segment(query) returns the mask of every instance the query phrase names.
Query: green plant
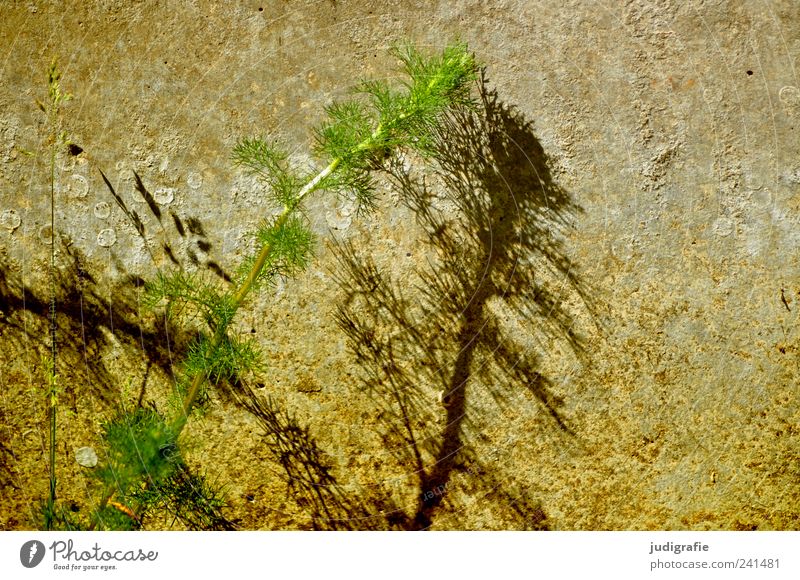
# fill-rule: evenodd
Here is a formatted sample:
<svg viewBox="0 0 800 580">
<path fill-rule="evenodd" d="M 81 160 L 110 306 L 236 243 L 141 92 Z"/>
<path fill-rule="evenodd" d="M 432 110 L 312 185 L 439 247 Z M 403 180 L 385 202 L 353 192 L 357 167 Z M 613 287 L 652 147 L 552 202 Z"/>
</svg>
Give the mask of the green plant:
<svg viewBox="0 0 800 580">
<path fill-rule="evenodd" d="M 185 366 L 187 389 L 183 401 L 183 412 L 176 422 L 176 432 L 180 432 L 207 379 L 214 382 L 252 368 L 258 357 L 253 343 L 240 341 L 227 333 L 237 311 L 252 291 L 279 276 L 293 276 L 308 263 L 313 237 L 298 209 L 306 197 L 320 189 L 353 196 L 363 209 L 373 206 L 374 185 L 370 174 L 391 151 L 404 147 L 412 148 L 424 155 L 430 153 L 434 131 L 443 112 L 449 107 L 469 102 L 469 82 L 476 77 L 477 65 L 463 44 L 455 44 L 436 57 L 426 58 L 410 45 L 395 49 L 408 79 L 399 91 L 380 81 L 363 81 L 355 91 L 367 97 L 334 104 L 327 108 L 328 121 L 315 130 L 317 157 L 326 158 L 327 165 L 317 174 L 304 173 L 290 166 L 287 153 L 276 143 L 262 138 L 245 138 L 234 148 L 234 161 L 264 181 L 270 188 L 274 202 L 283 206 L 277 218 L 265 220 L 253 235 L 260 249 L 239 266 L 234 290 L 214 288 L 198 282 L 181 272 L 159 279 L 148 287 L 151 305 L 166 302 L 169 308 L 178 301 L 183 305 L 193 304 L 203 315 L 211 332 L 193 346 Z"/>
<path fill-rule="evenodd" d="M 95 520 L 92 525 L 113 529 L 134 529 L 139 527 L 146 516 L 159 511 L 171 514 L 192 529 L 227 529 L 231 526 L 220 513 L 225 504 L 217 491 L 203 477 L 190 472 L 179 452 L 174 434 L 164 417 L 154 409 L 138 407 L 130 410 L 123 408 L 104 427 L 104 435 L 108 448 L 105 464 L 96 471 L 95 475 L 103 484 L 103 498 L 100 506 L 95 512 Z"/>
<path fill-rule="evenodd" d="M 58 383 L 55 368 L 56 351 L 54 347 L 49 356 L 43 356 L 42 361 L 46 382 L 45 391 L 49 429 L 49 452 L 48 456 L 49 478 L 49 487 L 47 500 L 42 507 L 42 512 L 45 530 L 52 530 L 56 519 L 56 492 L 57 480 L 55 471 L 56 463 L 56 444 L 57 426 L 56 421 L 58 398 Z"/>
<path fill-rule="evenodd" d="M 254 291 L 268 286 L 278 278 L 296 276 L 309 262 L 313 248 L 313 236 L 303 212 L 303 202 L 313 193 L 324 190 L 356 199 L 363 210 L 373 208 L 375 189 L 371 173 L 399 149 L 412 149 L 424 156 L 430 154 L 442 116 L 449 107 L 470 103 L 470 83 L 476 78 L 478 66 L 464 44 L 453 44 L 436 56 L 426 57 L 409 45 L 393 49 L 408 79 L 396 88 L 384 82 L 366 81 L 356 86 L 352 99 L 327 107 L 327 121 L 315 130 L 315 154 L 325 165 L 320 172 L 309 172 L 293 167 L 288 154 L 274 140 L 258 137 L 240 139 L 233 152 L 233 162 L 263 180 L 279 210 L 276 217 L 265 219 L 252 234 L 255 250 L 239 266 L 229 285 L 183 271 L 162 272 L 145 285 L 145 304 L 155 310 L 163 309 L 164 316 L 197 332 L 197 337 L 190 345 L 178 372 L 176 405 L 170 418 L 154 409 L 123 409 L 103 428 L 107 447 L 105 465 L 96 472 L 103 491 L 90 526 L 111 529 L 139 527 L 145 515 L 165 509 L 190 527 L 215 528 L 224 527 L 221 498 L 204 479 L 189 473 L 180 455 L 179 438 L 190 416 L 206 399 L 206 388 L 226 381 L 235 385 L 245 374 L 262 372 L 262 357 L 255 340 L 238 336 L 231 328 L 237 314 Z M 193 326 L 196 320 L 202 321 L 202 329 Z"/>
<path fill-rule="evenodd" d="M 47 530 L 53 529 L 56 516 L 56 490 L 57 484 L 56 467 L 57 415 L 58 405 L 57 383 L 57 334 L 56 311 L 56 263 L 55 190 L 56 160 L 59 150 L 64 149 L 70 144 L 66 132 L 61 128 L 60 107 L 66 101 L 72 98 L 70 94 L 63 92 L 60 84 L 61 74 L 58 70 L 56 58 L 52 60 L 48 73 L 48 97 L 47 104 L 37 101 L 38 107 L 45 113 L 48 130 L 46 145 L 49 151 L 50 232 L 50 261 L 49 276 L 50 298 L 49 318 L 50 358 L 43 358 L 47 385 L 46 389 L 49 428 L 49 489 L 46 504 L 43 508 L 44 526 Z"/>
</svg>

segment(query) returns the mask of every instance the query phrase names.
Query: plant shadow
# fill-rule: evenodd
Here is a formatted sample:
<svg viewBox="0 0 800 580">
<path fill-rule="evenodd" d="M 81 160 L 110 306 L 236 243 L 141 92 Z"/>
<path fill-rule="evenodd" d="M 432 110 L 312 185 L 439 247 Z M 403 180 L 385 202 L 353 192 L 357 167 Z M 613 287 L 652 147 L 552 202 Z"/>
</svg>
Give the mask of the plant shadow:
<svg viewBox="0 0 800 580">
<path fill-rule="evenodd" d="M 79 353 L 86 380 L 80 386 L 71 382 L 64 386 L 70 410 L 76 412 L 79 398 L 91 395 L 109 409 L 119 400 L 121 389 L 112 387 L 118 382 L 111 371 L 112 362 L 103 357 L 103 353 L 121 348 L 142 350 L 148 363 L 140 389 L 141 400 L 151 370 L 155 365 L 169 375 L 174 354 L 186 344 L 187 338 L 174 326 L 158 321 L 155 328 L 148 329 L 141 323 L 139 297 L 143 282 L 137 275 L 124 276 L 122 282 L 107 289 L 102 289 L 89 269 L 88 261 L 82 253 L 61 240 L 59 251 L 62 258 L 57 266 L 57 276 L 54 290 L 57 326 L 57 347 L 64 352 Z M 48 350 L 50 340 L 47 332 L 39 332 L 44 324 L 49 324 L 51 301 L 47 291 L 28 284 L 15 275 L 7 264 L 0 264 L 0 296 L 5 314 L 2 324 L 4 335 L 4 350 L 9 357 L 16 353 L 29 353 L 31 349 Z"/>
<path fill-rule="evenodd" d="M 482 78 L 477 111 L 454 111 L 440 131 L 435 157 L 439 170 L 429 178 L 407 171 L 401 159 L 392 159 L 384 169 L 403 203 L 414 212 L 434 258 L 429 266 L 417 268 L 414 287 L 381 271 L 370 257 L 351 244 L 338 244 L 336 277 L 345 294 L 336 317 L 363 372 L 363 385 L 380 409 L 387 445 L 404 464 L 412 464 L 418 501 L 410 514 L 396 506 L 391 496 L 376 490 L 356 495 L 341 487 L 311 431 L 240 380 L 220 392 L 255 416 L 264 431 L 264 441 L 292 496 L 310 515 L 314 529 L 430 528 L 444 500 L 453 493 L 455 476 L 467 479 L 471 494 L 489 496 L 509 509 L 522 529 L 547 529 L 547 514 L 524 487 L 502 479 L 489 460 L 474 451 L 481 423 L 474 407 L 479 384 L 499 407 L 510 408 L 521 389 L 536 401 L 552 430 L 565 442 L 575 439 L 552 373 L 545 369 L 547 346 L 558 342 L 580 358 L 586 346 L 577 330 L 576 309 L 593 315 L 592 299 L 565 252 L 563 239 L 580 209 L 552 177 L 543 149 L 525 116 L 499 99 Z M 115 288 L 101 289 L 80 252 L 64 243 L 56 293 L 60 347 L 82 355 L 87 379 L 85 385 L 67 385 L 66 396 L 73 411 L 89 393 L 111 409 L 119 396 L 117 381 L 102 353 L 117 345 L 142 352 L 146 365 L 137 401 L 142 406 L 151 369 L 158 366 L 168 378 L 193 336 L 160 319 L 152 329 L 142 325 L 138 298 L 144 279 L 131 273 Z M 45 330 L 51 305 L 47 293 L 24 284 L 0 263 L 0 294 L 4 353 L 24 352 L 34 343 L 46 351 L 47 331 L 33 336 L 19 312 L 28 312 Z M 166 235 L 160 249 L 175 268 L 185 267 L 175 248 L 186 246 L 188 263 L 229 282 L 230 278 L 215 262 L 201 262 L 211 248 L 200 220 L 161 215 L 138 174 L 135 184 L 163 231 L 173 227 L 184 244 L 170 243 Z M 144 239 L 144 221 L 127 206 L 104 175 L 104 181 L 121 210 Z M 12 474 L 13 441 L 0 441 L 0 471 Z M 518 334 L 510 319 L 526 330 Z"/>
<path fill-rule="evenodd" d="M 412 465 L 419 489 L 415 513 L 406 516 L 406 529 L 429 529 L 442 502 L 451 494 L 456 472 L 512 510 L 521 529 L 547 529 L 546 516 L 537 500 L 517 491 L 521 486 L 499 482 L 485 458 L 478 457 L 471 442 L 481 438 L 481 412 L 489 400 L 508 413 L 520 389 L 528 393 L 548 420 L 548 428 L 567 444 L 576 439 L 565 414 L 554 371 L 547 371 L 549 351 L 558 343 L 577 360 L 584 358 L 586 343 L 577 329 L 580 318 L 594 319 L 593 299 L 564 248 L 564 239 L 581 209 L 553 179 L 544 150 L 533 132 L 532 124 L 516 109 L 502 102 L 481 74 L 477 107 L 453 111 L 441 128 L 433 156 L 438 168 L 433 175 L 415 175 L 400 157 L 387 162 L 386 173 L 400 199 L 417 217 L 431 257 L 403 280 L 379 269 L 371 257 L 351 243 L 338 242 L 333 248 L 339 263 L 335 276 L 345 296 L 338 307 L 337 320 L 362 371 L 362 385 L 380 409 L 388 443 L 401 465 Z"/>
<path fill-rule="evenodd" d="M 317 530 L 379 530 L 393 527 L 393 515 L 400 512 L 387 494 L 380 495 L 374 493 L 369 497 L 356 497 L 340 485 L 325 452 L 320 446 L 309 428 L 300 424 L 290 412 L 277 406 L 271 398 L 257 393 L 245 380 L 235 379 L 229 383 L 221 385 L 221 393 L 255 417 L 263 432 L 263 442 L 273 461 L 281 467 L 281 475 L 287 487 L 288 494 L 310 517 L 311 528 Z"/>
</svg>

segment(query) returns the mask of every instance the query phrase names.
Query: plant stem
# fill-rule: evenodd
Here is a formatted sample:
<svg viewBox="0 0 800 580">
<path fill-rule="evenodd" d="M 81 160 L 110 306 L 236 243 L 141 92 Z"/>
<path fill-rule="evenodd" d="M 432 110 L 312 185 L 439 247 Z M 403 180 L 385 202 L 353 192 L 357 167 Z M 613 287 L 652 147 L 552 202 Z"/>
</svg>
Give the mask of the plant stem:
<svg viewBox="0 0 800 580">
<path fill-rule="evenodd" d="M 57 340 L 55 282 L 55 167 L 58 144 L 58 100 L 51 99 L 49 115 L 52 132 L 49 164 L 50 174 L 50 219 L 51 223 L 50 242 L 51 247 L 49 280 L 50 287 L 49 321 L 51 358 L 50 366 L 47 370 L 49 405 L 49 490 L 47 512 L 45 519 L 45 526 L 47 530 L 52 530 L 54 508 L 56 497 L 56 472 L 57 398 L 56 388 Z M 55 63 L 51 69 L 51 92 L 55 68 Z"/>
<path fill-rule="evenodd" d="M 285 205 L 283 210 L 274 223 L 277 228 L 283 226 L 305 197 L 317 189 L 324 180 L 333 173 L 341 164 L 343 159 L 340 157 L 333 160 L 300 190 L 292 204 Z M 256 281 L 267 262 L 272 248 L 270 244 L 263 244 L 248 275 L 234 294 L 232 300 L 232 306 L 234 311 L 238 309 L 255 285 Z M 189 414 L 196 400 L 202 385 L 206 377 L 201 371 L 193 376 L 183 404 L 183 412 L 176 423 L 174 429 L 174 433 L 176 437 L 180 434 L 188 419 Z M 376 143 L 381 143 L 387 130 L 384 124 L 379 124 L 375 130 L 370 136 L 355 147 L 356 151 L 362 152 L 374 148 Z M 226 325 L 221 324 L 217 329 L 210 344 L 212 350 L 219 348 L 223 341 L 227 330 Z M 401 120 L 407 115 L 400 115 Z"/>
<path fill-rule="evenodd" d="M 297 195 L 293 204 L 285 205 L 283 210 L 276 219 L 275 226 L 279 227 L 283 226 L 294 211 L 306 196 L 318 188 L 322 181 L 336 170 L 341 163 L 342 158 L 335 159 L 304 186 Z M 269 257 L 272 248 L 271 244 L 264 244 L 261 249 L 248 275 L 237 290 L 232 299 L 232 306 L 234 311 L 238 309 L 254 286 Z M 183 404 L 183 412 L 175 425 L 174 432 L 176 438 L 185 425 L 192 407 L 196 400 L 201 386 L 206 378 L 203 372 L 198 372 L 193 376 Z M 212 350 L 218 348 L 222 344 L 227 330 L 226 325 L 221 324 L 217 329 L 210 344 Z M 367 149 L 379 134 L 377 130 L 370 138 L 358 145 L 361 150 Z"/>
<path fill-rule="evenodd" d="M 334 172 L 341 162 L 341 158 L 333 161 L 302 188 L 298 194 L 294 204 L 285 206 L 282 212 L 278 217 L 275 225 L 278 227 L 283 226 L 294 210 L 305 196 L 317 188 L 321 181 Z M 271 248 L 270 244 L 265 244 L 260 251 L 250 272 L 245 280 L 234 295 L 233 300 L 234 308 L 238 308 L 254 285 L 269 256 Z"/>
<path fill-rule="evenodd" d="M 414 95 L 410 102 L 407 109 L 387 119 L 381 119 L 371 134 L 344 154 L 334 158 L 325 168 L 303 186 L 291 202 L 285 205 L 273 226 L 279 228 L 284 226 L 293 212 L 306 196 L 320 187 L 328 176 L 335 172 L 351 155 L 360 160 L 366 159 L 371 150 L 384 148 L 395 130 L 410 118 L 424 113 L 425 106 L 419 95 Z M 272 252 L 272 245 L 266 242 L 261 248 L 247 276 L 231 298 L 232 313 L 236 312 L 255 285 Z M 196 401 L 202 385 L 206 378 L 206 372 L 198 371 L 193 375 L 182 406 L 182 412 L 174 426 L 174 437 L 178 436 L 187 422 L 191 410 Z M 469 79 L 475 68 L 473 59 L 464 51 L 456 61 L 446 61 L 441 65 L 461 69 L 463 73 L 459 79 L 462 84 Z M 218 324 L 208 348 L 213 352 L 221 346 L 226 337 L 227 327 L 232 319 L 231 315 Z M 427 94 L 436 95 L 437 84 L 449 82 L 443 69 L 431 76 L 426 84 Z"/>
<path fill-rule="evenodd" d="M 52 529 L 54 509 L 55 509 L 56 491 L 56 476 L 55 472 L 56 460 L 56 415 L 57 409 L 56 378 L 54 373 L 55 365 L 55 349 L 53 352 L 52 367 L 47 369 L 47 377 L 48 383 L 50 431 L 49 450 L 49 492 L 45 517 L 45 527 L 48 531 Z"/>
</svg>

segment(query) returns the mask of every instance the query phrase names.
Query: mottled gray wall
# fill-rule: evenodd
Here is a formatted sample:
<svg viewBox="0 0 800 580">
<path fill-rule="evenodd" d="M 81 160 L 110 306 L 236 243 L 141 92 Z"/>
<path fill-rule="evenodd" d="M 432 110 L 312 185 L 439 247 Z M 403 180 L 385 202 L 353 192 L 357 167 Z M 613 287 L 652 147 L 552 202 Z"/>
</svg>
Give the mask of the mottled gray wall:
<svg viewBox="0 0 800 580">
<path fill-rule="evenodd" d="M 455 36 L 466 41 L 487 68 L 488 85 L 507 113 L 495 136 L 511 148 L 497 182 L 471 210 L 445 198 L 432 202 L 465 250 L 432 241 L 428 224 L 387 178 L 378 213 L 360 217 L 349 202 L 320 196 L 310 202 L 309 216 L 320 239 L 316 261 L 300 279 L 285 283 L 242 315 L 242 331 L 257 329 L 270 360 L 265 389 L 311 429 L 351 503 L 394 502 L 412 519 L 425 485 L 402 455 L 417 450 L 432 473 L 456 419 L 460 459 L 447 467 L 445 500 L 427 514 L 437 528 L 798 528 L 798 358 L 800 129 L 800 30 L 796 2 L 788 1 L 492 1 L 138 2 L 99 0 L 92 2 L 3 2 L 0 13 L 0 244 L 6 277 L 46 295 L 49 207 L 46 159 L 21 153 L 42 149 L 45 130 L 34 100 L 45 98 L 47 65 L 57 54 L 65 88 L 75 96 L 63 109 L 63 123 L 84 154 L 58 157 L 56 213 L 57 233 L 85 258 L 100 297 L 127 275 L 152 276 L 154 263 L 169 265 L 160 246 L 167 240 L 179 261 L 233 265 L 243 249 L 243 234 L 271 211 L 259 186 L 232 167 L 229 153 L 238 136 L 281 133 L 301 164 L 309 163 L 310 127 L 322 118 L 322 106 L 344 95 L 359 79 L 394 75 L 388 43 L 405 38 L 434 50 Z M 250 418 L 219 403 L 196 428 L 210 441 L 197 457 L 226 478 L 245 469 L 229 486 L 234 511 L 248 527 L 304 527 L 309 506 L 294 504 L 269 456 L 259 457 L 258 430 Z M 5 460 L 10 479 L 25 488 L 41 474 L 24 466 L 42 458 L 36 409 L 34 355 L 44 339 L 0 307 L 15 325 L 0 336 L 5 445 L 16 453 Z M 353 355 L 335 316 L 344 307 L 398 353 L 400 371 L 370 370 Z M 389 297 L 352 296 L 353 274 L 337 260 L 334 239 L 350 241 L 362 261 L 369 254 L 386 284 L 408 304 L 401 317 L 390 314 Z M 146 371 L 134 348 L 113 353 L 114 324 L 103 318 L 111 334 L 91 362 L 138 383 Z M 146 228 L 147 246 L 111 197 L 98 170 L 102 170 Z M 460 379 L 466 384 L 458 414 L 437 398 L 442 386 Z M 501 209 L 515 223 L 500 251 L 481 236 L 499 226 Z M 132 169 L 139 174 L 163 212 L 161 225 L 135 191 Z M 88 443 L 97 419 L 80 419 L 63 453 Z M 391 381 L 398 379 L 402 394 L 416 387 L 410 423 L 401 418 Z M 72 401 L 79 418 L 106 408 L 75 386 Z M 424 300 L 436 272 L 452 275 L 437 296 L 442 308 Z M 542 198 L 519 198 L 537 187 L 524 182 L 534 174 L 548 177 Z M 169 211 L 203 226 L 178 236 Z M 24 525 L 10 507 L 3 509 L 4 527 Z M 439 375 L 422 364 L 428 339 Z M 480 265 L 493 268 L 487 289 Z M 3 505 L 18 501 L 7 487 Z M 494 217 L 484 224 L 481 207 Z M 58 259 L 70 262 L 61 244 Z"/>
</svg>

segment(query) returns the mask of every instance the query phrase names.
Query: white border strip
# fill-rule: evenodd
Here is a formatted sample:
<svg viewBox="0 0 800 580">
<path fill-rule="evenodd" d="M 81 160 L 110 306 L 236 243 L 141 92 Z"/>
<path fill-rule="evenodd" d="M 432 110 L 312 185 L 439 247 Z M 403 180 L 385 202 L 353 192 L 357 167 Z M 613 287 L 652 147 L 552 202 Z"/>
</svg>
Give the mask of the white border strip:
<svg viewBox="0 0 800 580">
<path fill-rule="evenodd" d="M 4 578 L 70 578 L 147 579 L 168 577 L 213 579 L 244 578 L 326 578 L 369 579 L 402 578 L 408 580 L 435 578 L 561 578 L 566 577 L 619 578 L 800 578 L 800 532 L 334 532 L 85 532 L 81 533 L 5 532 L 0 533 L 0 569 Z M 37 566 L 27 569 L 21 561 L 26 557 L 40 560 Z"/>
</svg>

